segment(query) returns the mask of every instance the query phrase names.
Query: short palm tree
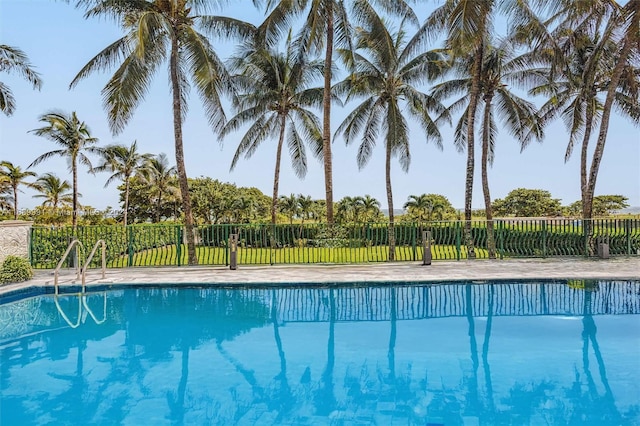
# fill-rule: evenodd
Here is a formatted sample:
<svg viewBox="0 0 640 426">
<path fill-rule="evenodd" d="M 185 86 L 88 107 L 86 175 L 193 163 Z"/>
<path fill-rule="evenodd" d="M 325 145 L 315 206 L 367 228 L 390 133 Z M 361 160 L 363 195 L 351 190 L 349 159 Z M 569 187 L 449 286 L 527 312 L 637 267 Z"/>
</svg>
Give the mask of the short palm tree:
<svg viewBox="0 0 640 426">
<path fill-rule="evenodd" d="M 107 145 L 102 152 L 103 159 L 103 163 L 94 169 L 95 172 L 107 171 L 112 173 L 105 183 L 105 187 L 115 180 L 119 180 L 123 182 L 125 186 L 125 192 L 123 220 L 125 227 L 128 223 L 129 194 L 130 186 L 130 180 L 133 175 L 141 171 L 147 162 L 151 159 L 152 155 L 138 152 L 137 147 L 137 141 L 134 141 L 130 147 L 122 145 Z"/>
<path fill-rule="evenodd" d="M 379 136 L 384 140 L 386 188 L 389 216 L 389 260 L 395 260 L 395 246 L 393 200 L 391 180 L 391 159 L 395 156 L 399 157 L 400 164 L 405 173 L 409 168 L 411 158 L 410 154 L 409 131 L 406 113 L 421 126 L 425 133 L 426 140 L 433 140 L 441 149 L 442 140 L 438 126 L 431 116 L 432 111 L 442 117 L 447 118 L 445 109 L 439 101 L 415 88 L 437 69 L 440 57 L 437 53 L 419 51 L 417 48 L 422 41 L 423 34 L 419 32 L 407 41 L 402 24 L 397 34 L 391 34 L 382 19 L 372 11 L 368 11 L 360 16 L 369 16 L 369 21 L 359 32 L 358 36 L 355 67 L 356 71 L 334 87 L 337 95 L 347 95 L 347 100 L 361 98 L 365 99 L 345 118 L 335 134 L 343 134 L 347 144 L 353 143 L 359 133 L 363 133 L 357 155 L 357 163 L 360 168 L 364 167 L 369 160 Z"/>
<path fill-rule="evenodd" d="M 300 211 L 299 201 L 297 196 L 293 193 L 288 196 L 280 196 L 279 208 L 281 212 L 287 216 L 290 220 L 290 224 L 294 224 L 293 223 L 294 218 L 298 216 Z"/>
<path fill-rule="evenodd" d="M 52 173 L 46 173 L 39 176 L 34 184 L 34 188 L 41 193 L 33 196 L 33 197 L 43 199 L 42 206 L 49 207 L 56 209 L 60 206 L 69 205 L 73 204 L 73 194 L 71 184 L 66 180 L 61 180 L 59 177 Z"/>
<path fill-rule="evenodd" d="M 367 222 L 374 220 L 379 217 L 381 213 L 380 208 L 381 205 L 379 201 L 368 194 L 366 194 L 362 199 L 363 220 Z"/>
<path fill-rule="evenodd" d="M 61 149 L 48 152 L 35 159 L 28 167 L 32 167 L 55 156 L 59 156 L 67 159 L 69 168 L 72 173 L 73 198 L 72 205 L 72 225 L 75 230 L 77 226 L 78 204 L 78 162 L 88 167 L 90 172 L 94 169 L 90 160 L 85 153 L 91 153 L 100 154 L 101 150 L 96 145 L 99 139 L 92 137 L 89 127 L 83 122 L 79 120 L 75 112 L 68 114 L 58 111 L 53 111 L 40 116 L 39 121 L 47 124 L 45 126 L 31 131 L 35 134 L 49 139 L 62 147 Z"/>
<path fill-rule="evenodd" d="M 180 193 L 179 189 L 175 185 L 176 170 L 175 166 L 169 166 L 169 161 L 165 153 L 161 153 L 150 158 L 141 169 L 138 175 L 148 184 L 155 200 L 156 210 L 155 223 L 160 222 L 160 215 L 163 197 L 170 196 L 176 196 Z"/>
<path fill-rule="evenodd" d="M 22 186 L 33 187 L 33 183 L 26 182 L 27 178 L 36 176 L 36 173 L 29 171 L 23 171 L 20 166 L 16 166 L 12 163 L 8 161 L 2 161 L 0 164 L 0 178 L 2 178 L 8 188 L 10 188 L 10 197 L 7 197 L 13 209 L 14 220 L 18 218 L 18 193 L 21 192 L 19 188 Z"/>
<path fill-rule="evenodd" d="M 86 17 L 104 16 L 116 19 L 126 34 L 104 49 L 86 64 L 71 83 L 72 87 L 94 71 L 109 69 L 116 64 L 121 64 L 102 91 L 112 133 L 116 134 L 122 131 L 131 118 L 135 109 L 143 99 L 158 67 L 168 60 L 168 69 L 172 99 L 176 165 L 181 194 L 187 239 L 188 264 L 197 264 L 192 212 L 184 156 L 182 125 L 188 106 L 187 101 L 190 79 L 201 98 L 205 113 L 214 130 L 219 130 L 225 122 L 225 115 L 221 104 L 220 93 L 230 89 L 227 73 L 223 63 L 216 54 L 212 45 L 201 31 L 212 33 L 226 30 L 235 34 L 252 34 L 252 26 L 230 18 L 218 19 L 205 13 L 221 1 L 185 0 L 78 0 L 78 6 L 87 8 Z"/>
<path fill-rule="evenodd" d="M 240 73 L 234 76 L 233 81 L 237 86 L 239 93 L 234 103 L 237 114 L 230 119 L 221 132 L 225 136 L 247 124 L 251 124 L 240 142 L 231 163 L 231 171 L 235 167 L 240 157 L 249 158 L 254 154 L 261 143 L 270 138 L 277 140 L 271 213 L 272 224 L 276 224 L 282 148 L 286 140 L 294 171 L 299 178 L 303 178 L 307 171 L 307 157 L 305 145 L 310 143 L 314 156 L 322 157 L 322 137 L 318 118 L 308 107 L 322 105 L 322 89 L 309 87 L 315 80 L 322 76 L 322 61 L 309 61 L 303 56 L 297 56 L 293 50 L 290 37 L 286 44 L 286 50 L 284 54 L 275 53 L 266 48 L 250 45 L 238 56 L 231 59 L 231 67 Z"/>
<path fill-rule="evenodd" d="M 32 85 L 34 89 L 40 89 L 42 84 L 40 76 L 32 67 L 26 54 L 18 48 L 0 44 L 0 72 L 12 73 L 16 73 L 23 77 Z M 12 115 L 15 109 L 16 102 L 11 89 L 5 84 L 0 81 L 0 109 L 4 114 L 8 116 Z"/>
</svg>

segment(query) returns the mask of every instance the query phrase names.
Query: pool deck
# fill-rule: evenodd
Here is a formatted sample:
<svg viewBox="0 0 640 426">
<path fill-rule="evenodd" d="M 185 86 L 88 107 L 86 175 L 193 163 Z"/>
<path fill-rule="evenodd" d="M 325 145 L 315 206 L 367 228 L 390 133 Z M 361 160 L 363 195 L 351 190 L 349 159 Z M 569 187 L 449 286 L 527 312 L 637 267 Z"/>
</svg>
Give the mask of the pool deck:
<svg viewBox="0 0 640 426">
<path fill-rule="evenodd" d="M 117 269 L 107 269 L 105 279 L 101 278 L 100 269 L 88 270 L 86 281 L 88 286 L 99 284 L 154 284 L 175 283 L 190 284 L 197 283 L 218 284 L 227 286 L 253 284 L 281 285 L 307 283 L 320 283 L 333 284 L 359 282 L 384 282 L 403 281 L 442 282 L 458 280 L 470 280 L 475 281 L 513 279 L 597 279 L 620 280 L 640 279 L 640 256 L 630 258 L 588 259 L 573 258 L 565 259 L 476 260 L 472 261 L 438 261 L 426 266 L 419 262 L 341 265 L 240 266 L 235 270 L 222 266 L 121 268 Z M 0 295 L 33 287 L 53 286 L 53 270 L 36 270 L 33 279 L 27 282 L 0 286 Z M 58 281 L 62 285 L 76 283 L 74 270 L 62 270 Z"/>
</svg>

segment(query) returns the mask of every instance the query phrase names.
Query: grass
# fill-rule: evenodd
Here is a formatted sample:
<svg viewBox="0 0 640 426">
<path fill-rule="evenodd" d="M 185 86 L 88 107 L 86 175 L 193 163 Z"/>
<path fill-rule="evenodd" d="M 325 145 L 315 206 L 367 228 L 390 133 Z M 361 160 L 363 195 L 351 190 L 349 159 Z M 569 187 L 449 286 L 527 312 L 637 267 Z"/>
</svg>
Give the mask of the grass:
<svg viewBox="0 0 640 426">
<path fill-rule="evenodd" d="M 290 247 L 273 249 L 267 248 L 238 248 L 238 264 L 283 264 L 328 263 L 363 263 L 388 261 L 388 246 L 376 246 L 372 247 L 344 248 Z M 175 244 L 162 247 L 138 252 L 133 255 L 133 266 L 161 266 L 178 265 L 178 257 Z M 199 246 L 196 253 L 200 265 L 228 265 L 228 253 L 226 248 Z M 403 246 L 395 248 L 395 256 L 397 261 L 421 261 L 423 253 L 421 246 L 416 248 L 415 253 L 412 247 Z M 456 247 L 452 245 L 433 245 L 432 250 L 432 260 L 457 259 Z M 119 267 L 128 266 L 128 256 L 120 256 L 109 263 L 109 267 Z M 180 249 L 180 265 L 187 265 L 187 253 L 186 246 L 182 245 Z M 483 258 L 488 257 L 487 251 L 483 249 L 476 249 L 476 257 Z M 460 254 L 460 259 L 466 259 L 466 253 L 463 247 Z"/>
</svg>

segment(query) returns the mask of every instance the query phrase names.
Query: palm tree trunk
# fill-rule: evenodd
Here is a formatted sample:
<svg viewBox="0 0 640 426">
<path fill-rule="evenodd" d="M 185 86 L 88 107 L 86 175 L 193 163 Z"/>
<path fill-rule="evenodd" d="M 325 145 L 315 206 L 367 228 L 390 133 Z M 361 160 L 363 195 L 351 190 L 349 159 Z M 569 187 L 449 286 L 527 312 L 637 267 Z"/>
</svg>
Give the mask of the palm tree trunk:
<svg viewBox="0 0 640 426">
<path fill-rule="evenodd" d="M 173 105 L 175 147 L 176 163 L 182 200 L 182 205 L 185 218 L 185 228 L 187 239 L 188 265 L 197 265 L 197 259 L 195 247 L 194 230 L 194 223 L 193 218 L 185 164 L 184 157 L 182 134 L 182 111 L 178 73 L 178 63 L 179 49 L 177 37 L 177 31 L 174 29 L 172 36 L 171 52 L 170 59 L 170 72 L 172 89 Z"/>
<path fill-rule="evenodd" d="M 14 220 L 17 220 L 18 218 L 18 190 L 17 183 L 14 185 L 12 185 L 13 193 L 13 197 L 14 203 L 13 208 L 14 206 Z"/>
<path fill-rule="evenodd" d="M 327 2 L 327 28 L 326 49 L 324 67 L 323 115 L 323 148 L 324 162 L 325 184 L 325 191 L 327 215 L 327 224 L 332 225 L 334 221 L 333 201 L 332 166 L 331 139 L 331 127 L 330 123 L 331 103 L 332 58 L 333 53 L 334 33 L 333 1 Z"/>
<path fill-rule="evenodd" d="M 129 195 L 129 180 L 128 176 L 125 180 L 125 193 L 124 214 L 124 222 L 125 228 L 127 225 L 128 215 Z"/>
<path fill-rule="evenodd" d="M 496 258 L 496 250 L 492 212 L 490 190 L 488 180 L 488 166 L 489 142 L 491 129 L 490 122 L 492 95 L 487 95 L 484 99 L 485 103 L 484 108 L 483 139 L 482 140 L 482 162 L 481 166 L 482 178 L 482 184 L 485 206 L 486 221 L 487 243 L 488 256 L 491 260 Z"/>
<path fill-rule="evenodd" d="M 272 224 L 275 225 L 277 220 L 278 191 L 282 148 L 285 136 L 286 116 L 282 114 L 281 119 L 281 126 L 277 149 L 276 156 L 276 160 L 274 176 L 273 192 L 273 196 L 271 210 L 271 216 Z"/>
<path fill-rule="evenodd" d="M 475 127 L 475 117 L 478 101 L 480 89 L 480 79 L 482 70 L 483 52 L 484 45 L 481 41 L 475 53 L 472 82 L 470 92 L 470 99 L 468 108 L 467 123 L 467 161 L 465 187 L 465 230 L 464 234 L 468 255 L 468 259 L 475 259 L 474 243 L 471 231 L 471 223 L 472 203 L 474 172 L 474 151 L 475 141 L 474 137 Z"/>
<path fill-rule="evenodd" d="M 159 223 L 160 219 L 160 214 L 161 202 L 162 192 L 159 188 L 158 194 L 158 198 L 156 206 L 155 221 L 155 223 Z"/>
<path fill-rule="evenodd" d="M 389 246 L 389 255 L 388 257 L 389 261 L 395 261 L 395 238 L 394 217 L 393 198 L 392 194 L 391 177 L 391 145 L 387 142 L 386 147 L 385 174 L 386 176 L 386 188 L 388 204 L 389 214 L 388 236 Z"/>
<path fill-rule="evenodd" d="M 73 158 L 72 163 L 72 175 L 73 183 L 72 206 L 72 225 L 73 233 L 75 234 L 77 227 L 77 214 L 78 194 L 77 171 L 77 167 L 76 160 L 77 159 Z"/>
<path fill-rule="evenodd" d="M 592 130 L 591 124 L 593 120 L 594 113 L 591 107 L 588 105 L 585 120 L 585 131 L 582 142 L 580 164 L 582 215 L 583 219 L 590 218 L 591 214 L 587 212 L 587 206 L 591 204 L 588 200 L 588 181 L 587 177 L 588 171 L 588 148 Z M 590 252 L 592 251 L 593 241 L 591 233 L 591 220 L 583 220 L 583 230 L 586 240 L 586 246 Z"/>
</svg>

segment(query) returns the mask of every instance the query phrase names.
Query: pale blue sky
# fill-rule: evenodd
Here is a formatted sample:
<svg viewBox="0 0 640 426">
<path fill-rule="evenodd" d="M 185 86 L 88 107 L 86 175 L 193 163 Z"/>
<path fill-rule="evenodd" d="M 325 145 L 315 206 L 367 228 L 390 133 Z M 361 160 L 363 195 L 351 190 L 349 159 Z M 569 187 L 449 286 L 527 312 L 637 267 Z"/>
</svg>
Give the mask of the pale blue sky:
<svg viewBox="0 0 640 426">
<path fill-rule="evenodd" d="M 38 155 L 57 148 L 52 142 L 27 132 L 40 126 L 38 116 L 52 109 L 77 112 L 79 118 L 87 123 L 101 144 L 120 143 L 129 145 L 135 139 L 142 151 L 156 154 L 164 152 L 174 160 L 171 102 L 166 67 L 160 69 L 146 98 L 123 133 L 115 137 L 110 134 L 102 104 L 100 92 L 111 74 L 95 74 L 79 83 L 73 90 L 68 90 L 68 84 L 86 62 L 121 35 L 119 27 L 112 21 L 84 19 L 81 11 L 62 1 L 38 0 L 0 0 L 0 43 L 19 47 L 27 54 L 45 82 L 41 91 L 33 91 L 26 82 L 12 75 L 2 74 L 0 80 L 10 86 L 17 100 L 17 110 L 10 118 L 0 114 L 0 160 L 7 160 L 26 168 Z M 499 135 L 495 162 L 489 176 L 493 199 L 502 198 L 517 187 L 548 190 L 565 205 L 580 199 L 578 158 L 576 154 L 565 165 L 564 154 L 568 137 L 563 125 L 559 121 L 547 129 L 547 135 L 543 144 L 533 143 L 521 154 L 517 143 L 504 132 Z M 266 141 L 250 160 L 241 160 L 233 173 L 228 170 L 240 134 L 230 136 L 222 146 L 209 128 L 199 103 L 198 95 L 193 91 L 189 102 L 190 109 L 183 128 L 187 172 L 190 177 L 206 176 L 243 186 L 255 186 L 268 195 L 272 193 L 275 141 Z M 466 154 L 457 152 L 452 145 L 452 129 L 444 128 L 444 152 L 427 143 L 417 126 L 411 137 L 412 162 L 408 175 L 402 172 L 397 161 L 392 164 L 392 180 L 395 207 L 400 208 L 410 194 L 437 193 L 447 196 L 456 208 L 463 207 Z M 631 206 L 640 206 L 640 130 L 625 120 L 615 115 L 611 122 L 608 140 L 595 194 L 620 194 L 628 197 Z M 356 165 L 356 145 L 346 147 L 342 139 L 336 139 L 333 146 L 334 164 L 334 197 L 336 201 L 345 196 L 370 194 L 386 205 L 384 174 L 384 152 L 380 143 L 367 167 L 359 172 Z M 324 199 L 323 167 L 310 156 L 309 172 L 304 180 L 299 180 L 292 171 L 289 159 L 283 155 L 280 194 L 301 193 Z M 100 209 L 110 206 L 117 209 L 119 204 L 116 185 L 103 189 L 107 174 L 90 175 L 82 172 L 79 181 L 82 203 Z M 235 2 L 221 13 L 258 23 L 262 16 L 248 0 Z M 51 159 L 32 169 L 38 173 L 53 172 L 71 181 L 64 159 Z M 480 153 L 477 152 L 476 179 L 473 202 L 474 208 L 483 208 L 480 180 Z M 226 59 L 234 50 L 233 42 L 216 41 L 219 55 Z M 21 197 L 21 207 L 35 207 L 39 200 L 29 198 L 33 193 L 27 190 Z M 335 130 L 346 112 L 335 107 L 331 124 Z M 435 2 L 425 2 L 421 13 L 424 17 Z"/>
</svg>

